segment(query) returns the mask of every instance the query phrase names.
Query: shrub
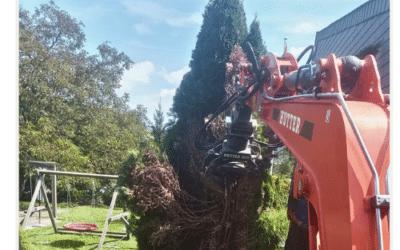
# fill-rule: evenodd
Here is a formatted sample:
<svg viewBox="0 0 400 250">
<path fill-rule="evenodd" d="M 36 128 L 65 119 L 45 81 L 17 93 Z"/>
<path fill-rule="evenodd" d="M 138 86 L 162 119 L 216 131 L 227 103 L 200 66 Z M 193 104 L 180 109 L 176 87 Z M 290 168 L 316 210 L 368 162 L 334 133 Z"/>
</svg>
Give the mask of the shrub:
<svg viewBox="0 0 400 250">
<path fill-rule="evenodd" d="M 272 223 L 269 221 L 264 220 L 260 218 L 259 218 L 254 225 L 252 232 L 252 237 L 250 237 L 249 245 L 248 249 L 250 250 L 267 249 L 276 249 L 280 242 L 280 238 L 278 234 L 274 230 L 270 230 L 271 228 L 269 223 Z M 263 213 L 267 213 L 269 212 L 265 212 Z"/>
<path fill-rule="evenodd" d="M 256 249 L 278 249 L 279 245 L 285 242 L 288 232 L 289 222 L 287 215 L 286 203 L 287 203 L 290 184 L 290 180 L 282 178 L 278 176 L 265 175 L 262 186 L 261 206 L 258 211 L 259 212 L 259 216 L 253 226 L 250 239 L 249 250 Z"/>
<path fill-rule="evenodd" d="M 262 186 L 263 194 L 263 205 L 262 210 L 265 210 L 267 208 L 273 208 L 275 209 L 280 208 L 287 204 L 288 197 L 289 193 L 290 183 L 290 179 L 285 179 L 279 176 L 275 176 L 267 175 L 264 181 Z"/>
<path fill-rule="evenodd" d="M 286 241 L 290 223 L 287 217 L 287 209 L 284 207 L 279 207 L 281 208 L 265 211 L 261 214 L 257 224 L 264 230 L 259 230 L 260 232 L 259 237 L 258 244 L 263 243 L 263 245 L 253 249 L 276 249 L 276 247 L 282 244 Z"/>
</svg>

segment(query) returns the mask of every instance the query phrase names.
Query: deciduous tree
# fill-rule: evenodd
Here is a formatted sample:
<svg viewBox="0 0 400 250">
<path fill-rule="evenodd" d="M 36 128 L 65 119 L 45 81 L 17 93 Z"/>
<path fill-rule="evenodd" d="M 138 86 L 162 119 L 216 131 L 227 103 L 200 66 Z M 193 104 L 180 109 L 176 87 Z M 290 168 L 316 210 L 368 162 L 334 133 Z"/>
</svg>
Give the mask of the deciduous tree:
<svg viewBox="0 0 400 250">
<path fill-rule="evenodd" d="M 148 143 L 150 137 L 146 129 L 146 113 L 142 108 L 132 109 L 128 106 L 129 98 L 128 93 L 119 98 L 115 90 L 120 87 L 122 74 L 131 67 L 133 62 L 127 55 L 110 46 L 109 42 L 98 45 L 98 55 L 89 55 L 84 49 L 85 35 L 81 29 L 85 26 L 51 1 L 47 4 L 43 4 L 32 14 L 21 7 L 19 11 L 19 105 L 20 139 L 19 137 L 20 191 L 26 186 L 26 178 L 30 173 L 26 167 L 29 161 L 51 161 L 57 163 L 58 169 L 63 170 L 115 174 L 129 151 L 136 149 L 142 143 Z"/>
</svg>

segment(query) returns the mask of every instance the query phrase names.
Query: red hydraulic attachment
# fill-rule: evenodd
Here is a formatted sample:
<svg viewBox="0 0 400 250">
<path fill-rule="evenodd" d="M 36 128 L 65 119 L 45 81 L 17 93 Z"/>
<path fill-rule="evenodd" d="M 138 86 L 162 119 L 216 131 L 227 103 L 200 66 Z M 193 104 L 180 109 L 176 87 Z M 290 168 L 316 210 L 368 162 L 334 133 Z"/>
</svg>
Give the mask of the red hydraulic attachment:
<svg viewBox="0 0 400 250">
<path fill-rule="evenodd" d="M 387 177 L 390 160 L 390 123 L 389 96 L 382 94 L 379 74 L 374 56 L 368 55 L 363 61 L 353 57 L 338 58 L 333 54 L 303 68 L 299 67 L 296 59 L 288 52 L 280 58 L 269 52 L 261 61 L 261 68 L 267 68 L 272 76 L 264 80 L 261 90 L 247 101 L 247 105 L 259 113 L 259 117 L 272 129 L 297 159 L 294 178 L 294 196 L 306 198 L 309 202 L 309 221 L 310 249 L 353 250 L 364 249 L 390 249 L 389 226 L 389 194 Z M 248 85 L 251 78 L 249 64 L 242 64 L 240 81 L 242 85 Z M 309 81 L 304 81 L 302 76 L 304 69 L 313 72 L 314 78 L 308 77 Z"/>
</svg>

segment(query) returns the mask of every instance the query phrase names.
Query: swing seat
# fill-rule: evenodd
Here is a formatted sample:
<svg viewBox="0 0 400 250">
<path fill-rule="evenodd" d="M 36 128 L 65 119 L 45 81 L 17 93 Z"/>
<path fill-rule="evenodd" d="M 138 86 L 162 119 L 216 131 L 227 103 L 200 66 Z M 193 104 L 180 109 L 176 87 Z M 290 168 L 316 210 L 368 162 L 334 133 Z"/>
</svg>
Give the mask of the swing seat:
<svg viewBox="0 0 400 250">
<path fill-rule="evenodd" d="M 70 223 L 66 224 L 62 227 L 68 230 L 77 231 L 94 231 L 99 228 L 98 227 L 96 224 L 88 223 Z"/>
</svg>

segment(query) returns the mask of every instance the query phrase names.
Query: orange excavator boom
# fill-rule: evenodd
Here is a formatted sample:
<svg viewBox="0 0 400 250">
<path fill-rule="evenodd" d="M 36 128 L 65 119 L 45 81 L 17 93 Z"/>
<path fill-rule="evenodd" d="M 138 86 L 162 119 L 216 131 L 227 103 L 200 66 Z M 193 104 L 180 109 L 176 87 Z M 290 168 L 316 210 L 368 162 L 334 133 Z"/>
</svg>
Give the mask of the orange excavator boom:
<svg viewBox="0 0 400 250">
<path fill-rule="evenodd" d="M 265 77 L 260 90 L 247 100 L 247 105 L 254 111 L 259 112 L 259 118 L 270 127 L 296 158 L 297 164 L 294 170 L 294 197 L 308 199 L 310 249 L 390 249 L 389 228 L 389 190 L 387 178 L 390 161 L 390 123 L 389 96 L 382 94 L 379 74 L 374 56 L 370 55 L 362 60 L 351 56 L 339 58 L 332 54 L 304 67 L 299 67 L 296 59 L 289 52 L 280 57 L 269 53 L 261 59 L 260 68 L 269 71 L 269 77 Z M 241 85 L 247 86 L 253 77 L 249 72 L 249 64 L 242 64 Z"/>
<path fill-rule="evenodd" d="M 196 140 L 196 145 L 199 149 L 208 150 L 204 161 L 206 185 L 212 190 L 222 193 L 227 179 L 236 182 L 251 169 L 262 173 L 265 169 L 257 163 L 257 155 L 252 154 L 250 142 L 273 148 L 285 145 L 296 158 L 297 164 L 294 169 L 293 194 L 295 198 L 303 198 L 308 200 L 308 212 L 310 249 L 340 250 L 377 250 L 390 249 L 389 218 L 390 201 L 388 179 L 390 159 L 390 97 L 382 93 L 379 73 L 374 56 L 370 55 L 361 60 L 353 56 L 337 57 L 333 54 L 314 62 L 313 57 L 313 46 L 309 46 L 297 59 L 289 53 L 285 53 L 280 57 L 270 53 L 262 57 L 260 63 L 256 60 L 251 45 L 247 44 L 247 54 L 249 61 L 240 63 L 240 73 L 236 78 L 239 82 L 236 93 L 226 100 L 200 130 Z M 236 100 L 236 109 L 228 135 L 222 140 L 206 147 L 201 144 L 201 137 L 209 123 L 230 106 Z M 258 141 L 252 136 L 253 128 L 250 121 L 252 112 L 258 112 L 260 119 L 268 125 L 284 144 L 269 144 Z M 299 66 L 298 61 L 311 48 L 310 57 L 305 65 Z"/>
</svg>

